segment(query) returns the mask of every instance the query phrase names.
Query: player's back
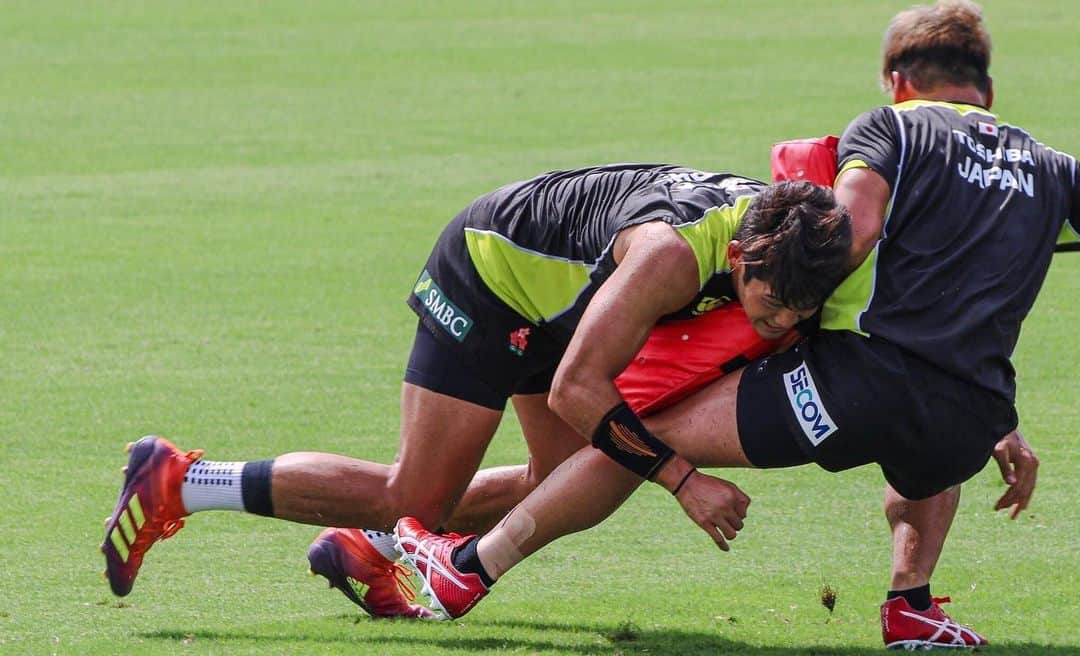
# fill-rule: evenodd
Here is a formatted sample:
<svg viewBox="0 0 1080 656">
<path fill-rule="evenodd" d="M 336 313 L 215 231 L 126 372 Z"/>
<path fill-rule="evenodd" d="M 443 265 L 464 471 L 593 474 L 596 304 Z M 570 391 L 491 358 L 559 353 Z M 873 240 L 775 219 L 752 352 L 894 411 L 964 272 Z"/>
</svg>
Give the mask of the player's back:
<svg viewBox="0 0 1080 656">
<path fill-rule="evenodd" d="M 854 120 L 840 141 L 840 167 L 867 165 L 887 179 L 893 192 L 879 245 L 828 306 L 824 324 L 828 328 L 852 328 L 887 339 L 957 375 L 1011 398 L 1014 394 L 1013 370 L 1009 359 L 1019 335 L 1020 323 L 1031 307 L 1048 269 L 1054 246 L 1067 218 L 1079 224 L 1080 194 L 1075 159 L 1043 145 L 1021 128 L 1002 123 L 988 110 L 968 105 L 918 100 L 871 111 Z"/>
<path fill-rule="evenodd" d="M 666 164 L 613 164 L 580 169 L 552 171 L 527 180 L 510 184 L 480 198 L 470 207 L 468 225 L 471 229 L 493 231 L 512 243 L 536 252 L 583 262 L 595 262 L 618 231 L 630 225 L 660 218 L 678 224 L 698 220 L 708 208 L 732 204 L 737 196 L 756 192 L 764 183 L 726 174 L 710 173 Z"/>
<path fill-rule="evenodd" d="M 702 282 L 703 290 L 721 284 L 727 277 L 726 246 L 750 200 L 766 183 L 724 173 L 713 173 L 669 165 L 617 164 L 582 169 L 555 171 L 505 186 L 476 200 L 464 211 L 464 228 L 469 257 L 486 286 L 507 305 L 536 324 L 549 324 L 561 339 L 568 339 L 590 298 L 616 266 L 611 247 L 617 234 L 627 227 L 650 221 L 665 221 L 677 229 L 702 224 L 704 228 L 686 236 L 702 268 L 710 273 Z"/>
</svg>

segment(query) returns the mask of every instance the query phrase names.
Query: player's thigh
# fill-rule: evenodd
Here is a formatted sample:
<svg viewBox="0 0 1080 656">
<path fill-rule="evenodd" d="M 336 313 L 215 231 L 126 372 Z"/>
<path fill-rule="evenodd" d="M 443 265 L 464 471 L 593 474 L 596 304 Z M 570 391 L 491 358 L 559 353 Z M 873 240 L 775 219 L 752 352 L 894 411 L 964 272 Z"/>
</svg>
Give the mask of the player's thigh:
<svg viewBox="0 0 1080 656">
<path fill-rule="evenodd" d="M 738 370 L 715 381 L 679 403 L 645 419 L 646 426 L 679 454 L 697 466 L 710 467 L 742 467 L 751 465 L 742 448 L 738 431 L 736 407 L 736 398 L 742 371 Z"/>
<path fill-rule="evenodd" d="M 460 498 L 479 466 L 487 447 L 501 420 L 502 412 L 479 404 L 437 392 L 406 382 L 402 391 L 402 422 L 398 455 L 389 485 L 407 511 L 414 504 L 437 504 L 440 508 L 448 509 Z"/>
<path fill-rule="evenodd" d="M 435 503 L 445 510 L 455 503 L 478 468 L 488 445 L 500 422 L 509 392 L 497 388 L 478 374 L 458 347 L 438 339 L 421 324 L 417 329 L 406 370 L 401 400 L 401 428 L 398 454 L 389 483 L 390 493 L 396 496 L 403 508 L 411 512 L 411 506 L 418 504 L 426 507 Z"/>
<path fill-rule="evenodd" d="M 782 375 L 798 367 L 802 359 L 797 349 L 754 360 L 745 367 L 714 382 L 685 400 L 650 419 L 646 424 L 687 459 L 699 466 L 733 466 L 765 468 L 795 466 L 808 463 L 812 460 L 798 442 L 797 423 L 787 420 L 784 413 L 788 402 L 783 390 Z"/>
<path fill-rule="evenodd" d="M 588 444 L 587 440 L 548 407 L 546 392 L 526 394 L 517 394 L 511 398 L 529 450 L 529 476 L 537 482 L 545 477 L 560 464 L 576 451 Z"/>
</svg>

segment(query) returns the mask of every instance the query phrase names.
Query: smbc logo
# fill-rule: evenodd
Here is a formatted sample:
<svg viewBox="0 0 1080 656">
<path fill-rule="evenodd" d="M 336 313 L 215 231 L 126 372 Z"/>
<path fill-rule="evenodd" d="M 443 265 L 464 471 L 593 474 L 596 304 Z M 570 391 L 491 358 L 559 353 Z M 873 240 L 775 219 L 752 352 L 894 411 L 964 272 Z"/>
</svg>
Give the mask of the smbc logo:
<svg viewBox="0 0 1080 656">
<path fill-rule="evenodd" d="M 473 325 L 473 321 L 452 302 L 434 282 L 429 273 L 424 269 L 414 288 L 414 294 L 422 303 L 429 315 L 435 319 L 438 324 L 459 342 L 464 340 Z"/>
</svg>

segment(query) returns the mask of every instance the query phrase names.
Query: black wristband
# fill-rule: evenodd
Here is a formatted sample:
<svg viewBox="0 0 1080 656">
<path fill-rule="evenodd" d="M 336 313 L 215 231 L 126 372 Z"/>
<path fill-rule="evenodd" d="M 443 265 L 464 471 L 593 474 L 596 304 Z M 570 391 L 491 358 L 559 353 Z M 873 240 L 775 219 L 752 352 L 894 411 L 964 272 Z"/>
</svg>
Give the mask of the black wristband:
<svg viewBox="0 0 1080 656">
<path fill-rule="evenodd" d="M 624 400 L 606 413 L 592 437 L 592 444 L 621 465 L 642 477 L 651 480 L 653 476 L 674 453 L 671 448 L 647 430 L 639 418 L 630 408 Z"/>
<path fill-rule="evenodd" d="M 697 469 L 691 468 L 686 473 L 675 487 L 671 492 L 672 496 L 677 496 L 678 493 L 689 478 Z"/>
</svg>

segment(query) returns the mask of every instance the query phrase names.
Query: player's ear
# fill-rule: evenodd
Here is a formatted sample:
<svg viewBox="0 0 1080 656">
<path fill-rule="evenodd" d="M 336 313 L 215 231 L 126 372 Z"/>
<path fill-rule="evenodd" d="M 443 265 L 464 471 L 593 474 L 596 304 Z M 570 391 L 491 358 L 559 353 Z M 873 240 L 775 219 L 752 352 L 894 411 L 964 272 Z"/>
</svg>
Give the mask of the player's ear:
<svg viewBox="0 0 1080 656">
<path fill-rule="evenodd" d="M 898 104 L 911 99 L 916 96 L 910 82 L 904 75 L 895 70 L 890 73 L 892 95 L 894 104 Z"/>
<path fill-rule="evenodd" d="M 733 240 L 728 242 L 726 250 L 728 265 L 733 271 L 739 263 L 740 265 L 744 256 L 741 248 L 741 242 L 737 240 Z"/>
</svg>

